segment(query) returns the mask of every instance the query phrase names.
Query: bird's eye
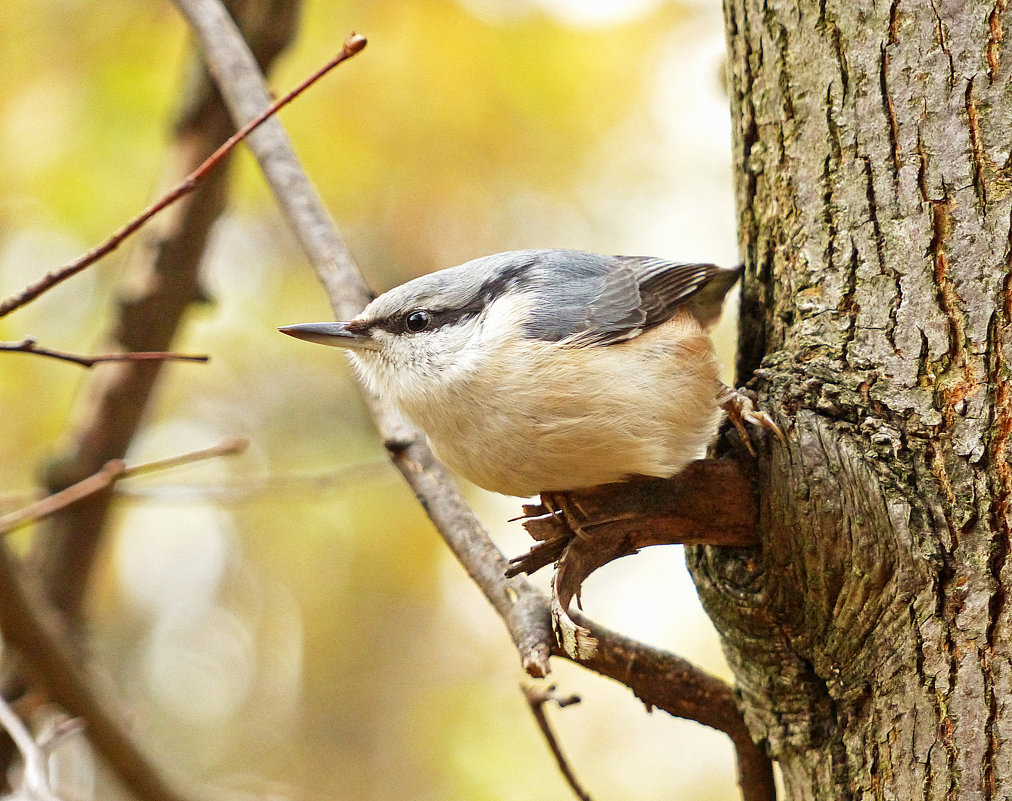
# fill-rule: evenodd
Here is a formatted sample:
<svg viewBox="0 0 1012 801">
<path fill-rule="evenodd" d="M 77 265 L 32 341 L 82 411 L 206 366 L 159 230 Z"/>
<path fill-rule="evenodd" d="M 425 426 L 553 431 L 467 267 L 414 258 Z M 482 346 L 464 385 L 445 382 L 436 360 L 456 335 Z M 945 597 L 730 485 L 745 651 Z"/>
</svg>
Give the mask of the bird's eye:
<svg viewBox="0 0 1012 801">
<path fill-rule="evenodd" d="M 416 333 L 426 329 L 432 321 L 432 316 L 430 312 L 423 310 L 417 310 L 408 314 L 404 319 L 405 328 L 410 332 Z"/>
</svg>

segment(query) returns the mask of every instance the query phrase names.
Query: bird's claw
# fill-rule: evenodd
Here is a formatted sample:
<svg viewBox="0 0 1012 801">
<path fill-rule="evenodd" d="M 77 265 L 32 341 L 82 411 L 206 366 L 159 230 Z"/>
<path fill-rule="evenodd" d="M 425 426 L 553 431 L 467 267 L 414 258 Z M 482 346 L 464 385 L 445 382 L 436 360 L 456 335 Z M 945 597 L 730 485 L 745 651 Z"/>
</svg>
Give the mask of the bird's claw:
<svg viewBox="0 0 1012 801">
<path fill-rule="evenodd" d="M 773 433 L 782 444 L 786 444 L 786 439 L 783 432 L 769 414 L 755 407 L 754 401 L 743 391 L 725 387 L 720 402 L 730 421 L 735 427 L 744 443 L 752 456 L 756 456 L 756 452 L 753 446 L 745 423 L 764 428 Z"/>
</svg>

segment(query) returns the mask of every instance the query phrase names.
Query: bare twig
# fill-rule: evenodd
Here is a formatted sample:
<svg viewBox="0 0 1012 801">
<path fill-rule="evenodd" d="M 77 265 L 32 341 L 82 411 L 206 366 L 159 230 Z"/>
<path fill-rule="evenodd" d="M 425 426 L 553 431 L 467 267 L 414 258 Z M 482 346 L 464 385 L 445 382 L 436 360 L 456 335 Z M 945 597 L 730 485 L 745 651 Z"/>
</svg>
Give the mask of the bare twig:
<svg viewBox="0 0 1012 801">
<path fill-rule="evenodd" d="M 63 490 L 49 495 L 19 510 L 0 517 L 0 536 L 50 516 L 72 504 L 109 487 L 120 479 L 174 467 L 220 456 L 238 454 L 248 446 L 248 440 L 241 438 L 232 438 L 212 447 L 194 451 L 128 468 L 120 459 L 110 460 L 97 472 Z"/>
<path fill-rule="evenodd" d="M 581 801 L 593 801 L 588 793 L 583 789 L 571 768 L 564 754 L 544 711 L 544 704 L 552 700 L 562 708 L 579 702 L 580 698 L 576 695 L 562 696 L 558 694 L 554 685 L 543 687 L 522 685 L 521 689 L 532 713 L 554 756 L 559 769 L 576 796 Z"/>
<path fill-rule="evenodd" d="M 78 501 L 110 486 L 126 470 L 122 460 L 114 459 L 106 463 L 99 471 L 60 491 L 49 495 L 19 510 L 0 517 L 0 534 L 7 534 L 31 523 L 44 519 Z"/>
<path fill-rule="evenodd" d="M 378 460 L 369 462 L 354 464 L 332 470 L 303 474 L 272 474 L 257 476 L 241 476 L 233 479 L 201 483 L 169 484 L 160 483 L 142 487 L 117 484 L 116 494 L 136 498 L 163 500 L 211 498 L 220 503 L 242 501 L 255 497 L 271 494 L 283 495 L 287 500 L 298 494 L 318 496 L 321 490 L 336 491 L 392 476 L 388 460 Z M 0 506 L 5 497 L 0 495 Z"/>
<path fill-rule="evenodd" d="M 95 356 L 83 356 L 39 346 L 34 339 L 26 338 L 19 342 L 0 342 L 0 351 L 6 352 L 25 353 L 56 359 L 80 365 L 89 368 L 99 363 L 108 362 L 143 361 L 177 361 L 208 362 L 210 357 L 206 355 L 192 355 L 169 352 L 137 352 L 113 354 L 106 354 Z"/>
<path fill-rule="evenodd" d="M 503 576 L 508 563 L 459 493 L 446 470 L 432 457 L 423 435 L 374 398 L 367 398 L 389 453 L 457 558 L 503 619 L 520 652 L 521 662 L 530 675 L 543 676 L 549 671 L 548 659 L 552 636 L 544 597 L 522 577 L 508 580 Z M 338 316 L 346 318 L 360 311 L 371 295 L 352 257 L 298 161 L 288 139 L 275 119 L 251 135 L 248 142 L 279 202 L 323 284 Z M 264 81 L 242 37 L 217 0 L 175 0 L 201 41 L 208 64 L 237 122 L 254 116 L 270 102 Z"/>
<path fill-rule="evenodd" d="M 231 456 L 243 453 L 249 446 L 249 440 L 244 437 L 229 437 L 216 445 L 183 453 L 178 455 L 148 462 L 126 468 L 120 478 L 128 478 L 173 468 L 223 456 Z"/>
<path fill-rule="evenodd" d="M 752 740 L 741 713 L 733 690 L 727 683 L 674 654 L 644 644 L 614 632 L 590 620 L 577 611 L 570 615 L 597 642 L 597 648 L 587 660 L 576 660 L 559 647 L 554 652 L 625 685 L 650 708 L 659 708 L 674 716 L 691 719 L 727 734 L 735 747 L 738 769 L 738 781 L 744 801 L 775 801 L 776 794 L 771 761 L 764 751 Z"/>
<path fill-rule="evenodd" d="M 116 482 L 113 491 L 117 496 L 147 500 L 188 502 L 194 499 L 212 499 L 218 503 L 239 503 L 253 498 L 276 494 L 289 499 L 299 494 L 317 498 L 322 490 L 338 491 L 361 486 L 363 482 L 378 481 L 392 477 L 389 460 L 384 459 L 354 464 L 315 473 L 271 474 L 225 478 L 218 480 L 133 485 Z M 11 491 L 0 493 L 0 513 L 5 509 L 16 509 L 31 503 L 41 497 L 38 491 Z"/>
<path fill-rule="evenodd" d="M 171 351 L 173 339 L 189 308 L 208 298 L 200 283 L 200 268 L 210 232 L 226 202 L 229 154 L 220 166 L 205 175 L 198 188 L 152 219 L 128 257 L 105 352 Z M 112 364 L 91 373 L 63 440 L 64 448 L 49 461 L 43 473 L 48 491 L 56 492 L 98 471 L 110 459 L 123 458 L 143 420 L 164 363 L 158 360 Z M 94 494 L 50 517 L 34 538 L 28 558 L 29 570 L 72 629 L 83 623 L 85 594 L 103 534 L 112 494 L 109 490 Z M 175 133 L 165 158 L 170 186 L 200 167 L 235 130 L 209 75 L 197 64 L 190 70 L 175 118 L 170 124 Z M 291 39 L 298 7 L 298 0 L 233 0 L 230 5 L 263 65 L 271 63 Z"/>
<path fill-rule="evenodd" d="M 47 274 L 4 301 L 0 303 L 0 318 L 30 302 L 58 284 L 82 271 L 114 250 L 127 238 L 157 214 L 197 188 L 208 173 L 218 166 L 230 151 L 260 125 L 339 64 L 361 51 L 367 43 L 365 39 L 352 33 L 345 41 L 341 51 L 325 65 L 283 96 L 271 104 L 232 135 L 202 163 L 173 188 L 101 243 L 73 261 Z"/>
</svg>

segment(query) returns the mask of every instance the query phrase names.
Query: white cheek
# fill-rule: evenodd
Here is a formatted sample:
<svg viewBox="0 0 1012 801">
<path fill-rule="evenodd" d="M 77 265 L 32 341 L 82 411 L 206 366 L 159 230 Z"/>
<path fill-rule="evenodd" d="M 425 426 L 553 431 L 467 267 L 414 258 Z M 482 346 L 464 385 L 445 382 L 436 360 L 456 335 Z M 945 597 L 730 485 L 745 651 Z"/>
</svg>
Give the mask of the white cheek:
<svg viewBox="0 0 1012 801">
<path fill-rule="evenodd" d="M 428 389 L 454 381 L 468 374 L 481 358 L 479 337 L 480 327 L 477 319 L 472 318 L 453 325 L 441 327 L 430 332 L 424 332 L 411 337 L 403 337 L 396 343 L 397 351 L 396 363 L 401 364 L 418 379 L 429 385 Z"/>
<path fill-rule="evenodd" d="M 373 335 L 380 346 L 380 351 L 363 351 L 349 353 L 357 373 L 372 392 L 403 407 L 433 402 L 444 393 L 458 391 L 495 364 L 497 357 L 504 345 L 514 342 L 521 332 L 530 304 L 523 296 L 514 295 L 494 302 L 482 315 L 414 335 L 395 335 L 385 331 L 376 331 Z"/>
<path fill-rule="evenodd" d="M 481 336 L 481 343 L 485 349 L 495 349 L 508 342 L 512 342 L 521 337 L 534 302 L 524 294 L 514 293 L 493 303 L 487 309 L 484 315 Z"/>
</svg>

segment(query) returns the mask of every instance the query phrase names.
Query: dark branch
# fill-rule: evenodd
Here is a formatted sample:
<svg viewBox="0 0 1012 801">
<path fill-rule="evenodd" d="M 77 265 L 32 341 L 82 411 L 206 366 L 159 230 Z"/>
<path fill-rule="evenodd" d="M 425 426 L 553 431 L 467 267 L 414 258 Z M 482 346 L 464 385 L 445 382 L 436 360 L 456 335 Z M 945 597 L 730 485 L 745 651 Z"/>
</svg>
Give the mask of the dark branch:
<svg viewBox="0 0 1012 801">
<path fill-rule="evenodd" d="M 102 536 L 111 494 L 107 486 L 52 513 L 34 540 L 24 569 L 0 541 L 0 628 L 12 654 L 19 651 L 24 660 L 13 659 L 6 677 L 8 686 L 22 687 L 26 680 L 86 723 L 90 742 L 135 797 L 150 801 L 181 801 L 181 797 L 161 778 L 158 769 L 89 687 L 72 632 L 80 627 L 85 590 Z M 130 292 L 121 297 L 108 352 L 165 352 L 188 305 L 204 297 L 196 274 L 208 233 L 225 200 L 225 169 L 212 170 L 198 188 L 158 218 L 129 260 Z M 81 414 L 67 435 L 68 453 L 46 470 L 48 487 L 55 492 L 101 470 L 111 459 L 114 471 L 137 430 L 161 366 L 161 360 L 133 361 L 117 369 L 92 373 Z M 233 130 L 208 79 L 194 70 L 168 160 L 185 171 L 197 168 Z M 266 15 L 264 3 L 244 2 L 237 13 L 261 21 L 262 31 L 251 30 L 251 39 L 258 41 L 265 63 L 270 62 L 284 45 L 285 4 L 271 1 L 272 14 Z M 73 272 L 48 278 L 1 305 L 4 315 Z M 77 261 L 76 272 L 102 254 L 94 252 Z M 113 249 L 126 234 L 121 230 L 103 252 Z"/>
<path fill-rule="evenodd" d="M 752 482 L 736 460 L 706 460 L 695 461 L 671 479 L 645 479 L 578 490 L 555 496 L 561 507 L 558 513 L 551 513 L 543 506 L 525 506 L 524 527 L 537 542 L 529 552 L 510 561 L 509 575 L 531 573 L 560 558 L 572 541 L 574 547 L 567 558 L 574 563 L 578 557 L 586 563 L 580 581 L 603 564 L 652 545 L 669 544 L 700 544 L 740 547 L 757 545 L 756 529 L 757 513 Z M 583 536 L 573 542 L 577 530 Z"/>
<path fill-rule="evenodd" d="M 131 250 L 124 267 L 125 280 L 116 303 L 116 312 L 104 352 L 169 352 L 179 326 L 192 305 L 207 299 L 198 274 L 210 230 L 226 203 L 229 155 L 218 168 L 207 172 L 197 188 L 148 222 L 143 238 Z M 63 438 L 66 449 L 51 460 L 44 472 L 45 488 L 54 493 L 96 472 L 110 459 L 123 458 L 142 422 L 163 365 L 162 361 L 135 361 L 91 372 L 74 420 Z M 31 545 L 30 572 L 73 629 L 83 622 L 83 601 L 108 514 L 112 493 L 104 490 L 70 506 L 48 519 Z M 172 184 L 199 168 L 236 131 L 208 74 L 198 66 L 190 71 L 176 117 L 170 124 L 175 133 L 166 157 Z M 247 0 L 232 7 L 263 62 L 269 65 L 285 45 L 294 29 L 297 3 L 274 0 Z"/>
<path fill-rule="evenodd" d="M 17 559 L 0 538 L 0 626 L 5 642 L 15 647 L 24 659 L 30 674 L 46 692 L 70 714 L 86 721 L 88 735 L 132 793 L 146 801 L 187 801 L 163 780 L 148 758 L 135 744 L 133 737 L 108 710 L 90 688 L 90 682 L 80 669 L 67 643 L 68 639 L 58 621 L 58 615 L 44 600 L 30 591 Z"/>
<path fill-rule="evenodd" d="M 553 652 L 626 685 L 650 708 L 658 708 L 672 715 L 693 720 L 721 731 L 728 735 L 735 747 L 738 766 L 738 780 L 744 801 L 775 801 L 776 794 L 771 761 L 762 749 L 753 742 L 744 721 L 732 688 L 725 682 L 671 653 L 651 647 L 611 631 L 574 611 L 572 618 L 598 642 L 592 657 L 580 660 L 573 659 L 559 647 Z"/>
<path fill-rule="evenodd" d="M 726 460 L 699 460 L 671 479 L 645 479 L 563 493 L 542 494 L 543 506 L 524 506 L 527 515 L 536 515 L 523 524 L 538 541 L 528 553 L 512 560 L 506 575 L 531 572 L 557 559 L 557 567 L 552 584 L 551 611 L 556 636 L 570 655 L 578 659 L 589 656 L 595 646 L 591 634 L 574 623 L 567 610 L 587 576 L 605 564 L 649 546 L 674 543 L 731 546 L 756 546 L 755 530 L 757 513 L 751 482 L 737 462 Z"/>
<path fill-rule="evenodd" d="M 158 352 L 138 352 L 84 356 L 51 349 L 40 346 L 31 338 L 26 338 L 19 342 L 0 342 L 0 351 L 8 352 L 27 353 L 69 362 L 89 368 L 99 363 L 108 362 L 143 361 L 177 361 L 208 362 L 210 357 L 206 355 L 190 355 L 164 351 Z"/>
</svg>

